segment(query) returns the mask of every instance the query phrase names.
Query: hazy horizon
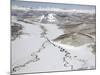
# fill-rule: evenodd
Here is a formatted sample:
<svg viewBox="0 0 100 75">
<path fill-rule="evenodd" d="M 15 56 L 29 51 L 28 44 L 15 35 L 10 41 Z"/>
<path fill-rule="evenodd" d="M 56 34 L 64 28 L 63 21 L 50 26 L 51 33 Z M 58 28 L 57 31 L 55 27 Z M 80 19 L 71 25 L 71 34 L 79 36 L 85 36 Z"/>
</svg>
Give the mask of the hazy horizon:
<svg viewBox="0 0 100 75">
<path fill-rule="evenodd" d="M 70 4 L 58 3 L 54 3 L 42 2 L 28 1 L 22 1 L 12 0 L 12 5 L 19 6 L 20 7 L 24 6 L 25 7 L 38 8 L 57 8 L 69 10 L 70 9 L 84 10 L 94 10 L 95 12 L 96 6 L 94 5 L 86 5 L 74 4 Z"/>
</svg>

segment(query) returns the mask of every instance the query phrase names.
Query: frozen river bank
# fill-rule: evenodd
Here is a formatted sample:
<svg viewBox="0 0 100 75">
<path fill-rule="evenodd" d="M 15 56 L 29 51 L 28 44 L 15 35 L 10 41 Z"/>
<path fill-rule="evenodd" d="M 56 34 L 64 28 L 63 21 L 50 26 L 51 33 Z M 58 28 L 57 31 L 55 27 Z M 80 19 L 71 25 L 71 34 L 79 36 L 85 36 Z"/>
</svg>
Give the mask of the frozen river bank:
<svg viewBox="0 0 100 75">
<path fill-rule="evenodd" d="M 17 26 L 21 25 L 23 27 L 16 31 L 11 33 L 14 33 L 12 37 L 13 39 L 11 42 L 12 48 L 11 46 L 12 52 L 12 73 L 38 72 L 53 71 L 75 70 L 88 69 L 95 69 L 95 15 L 94 17 L 95 14 L 84 13 L 80 13 L 80 15 L 76 14 L 78 13 L 72 14 L 74 13 L 70 14 L 69 13 L 65 14 L 65 13 L 61 15 L 61 13 L 57 12 L 47 12 L 43 14 L 44 11 L 35 11 L 37 12 L 41 12 L 42 14 L 37 15 L 34 10 L 31 9 L 30 11 L 28 8 L 28 11 L 22 10 L 14 9 L 12 15 L 12 26 Z M 20 34 L 19 35 L 19 30 L 22 33 Z M 24 12 L 23 14 L 21 13 L 20 15 L 20 12 Z M 85 20 L 83 19 L 87 18 L 89 19 Z M 18 36 L 15 35 L 18 34 Z M 31 17 L 30 15 L 31 13 Z"/>
</svg>

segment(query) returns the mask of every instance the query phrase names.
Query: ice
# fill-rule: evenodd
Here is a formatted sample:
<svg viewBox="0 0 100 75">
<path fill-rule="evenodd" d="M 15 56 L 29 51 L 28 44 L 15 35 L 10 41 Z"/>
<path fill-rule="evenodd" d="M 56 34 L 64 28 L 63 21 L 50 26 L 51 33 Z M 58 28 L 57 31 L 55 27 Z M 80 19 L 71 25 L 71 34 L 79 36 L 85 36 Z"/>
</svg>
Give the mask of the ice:
<svg viewBox="0 0 100 75">
<path fill-rule="evenodd" d="M 40 12 L 41 10 L 42 14 L 44 11 L 48 11 L 45 15 L 45 13 L 37 16 L 34 14 L 33 13 L 31 17 L 29 16 L 12 16 L 12 22 L 17 23 L 23 26 L 23 29 L 20 31 L 24 32 L 18 37 L 15 40 L 11 41 L 12 57 L 12 72 L 13 74 L 20 73 L 37 72 L 56 71 L 72 70 L 91 69 L 95 69 L 95 53 L 92 52 L 95 52 L 94 48 L 90 47 L 95 45 L 95 31 L 94 27 L 95 27 L 94 21 L 92 24 L 91 20 L 95 19 L 94 18 L 92 14 L 93 19 L 88 11 L 88 10 L 83 11 L 79 10 L 61 10 L 60 14 L 59 12 L 58 14 L 58 9 L 54 9 L 53 7 L 53 12 L 49 11 L 52 9 L 49 8 L 45 9 L 32 9 L 21 7 L 23 8 L 18 8 L 17 6 L 13 8 L 12 8 L 18 15 L 18 10 L 23 10 L 25 13 L 29 13 L 27 11 L 33 10 L 31 11 L 34 12 Z M 88 22 L 84 23 L 84 22 L 77 25 L 78 21 L 77 22 L 76 18 L 83 20 L 81 21 L 85 21 L 83 17 L 86 13 L 92 19 L 88 19 Z M 80 13 L 80 15 L 78 18 L 76 12 Z M 61 38 L 56 41 L 55 40 L 53 40 L 58 38 L 59 37 Z M 65 23 L 61 23 L 59 22 L 63 22 L 66 21 Z M 78 44 L 77 46 L 73 45 L 76 44 L 76 43 Z M 67 12 L 67 17 L 65 13 L 65 12 Z M 81 42 L 85 40 L 85 43 Z M 70 12 L 74 12 L 72 13 L 70 15 Z M 59 14 L 63 16 L 61 16 L 57 15 Z M 92 25 L 91 27 L 87 25 Z M 68 36 L 64 36 L 67 34 L 68 34 Z M 64 12 L 62 15 L 61 12 Z M 65 35 L 63 36 L 61 37 L 61 35 Z M 68 18 L 68 20 L 65 19 Z M 85 32 L 86 30 L 88 31 L 86 32 Z M 74 44 L 70 44 L 73 43 L 75 43 Z M 76 13 L 74 14 L 75 11 Z M 84 15 L 84 11 L 85 13 Z M 85 17 L 87 17 L 86 15 Z M 77 41 L 76 39 L 77 37 Z M 72 40 L 74 39 L 74 41 Z M 35 11 L 36 10 L 38 11 Z M 22 20 L 19 20 L 20 19 Z M 92 30 L 89 30 L 90 29 Z M 80 34 L 79 33 L 80 31 Z M 75 35 L 76 34 L 78 35 Z M 74 38 L 73 37 L 74 35 Z M 80 38 L 82 39 L 79 39 Z M 90 40 L 87 40 L 88 39 Z M 65 42 L 62 42 L 63 41 Z"/>
</svg>

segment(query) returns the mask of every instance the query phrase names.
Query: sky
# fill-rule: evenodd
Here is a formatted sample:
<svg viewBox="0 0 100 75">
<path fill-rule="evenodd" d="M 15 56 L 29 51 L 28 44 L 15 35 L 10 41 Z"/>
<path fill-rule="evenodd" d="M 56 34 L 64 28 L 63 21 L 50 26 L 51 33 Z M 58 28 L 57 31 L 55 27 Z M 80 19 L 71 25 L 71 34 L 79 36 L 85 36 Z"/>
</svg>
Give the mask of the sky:
<svg viewBox="0 0 100 75">
<path fill-rule="evenodd" d="M 56 3 L 50 3 L 40 2 L 28 1 L 24 1 L 12 0 L 12 5 L 15 5 L 20 7 L 21 6 L 35 8 L 54 8 L 67 9 L 72 9 L 85 10 L 95 10 L 96 6 L 92 5 L 84 5 L 74 4 L 70 4 Z"/>
</svg>

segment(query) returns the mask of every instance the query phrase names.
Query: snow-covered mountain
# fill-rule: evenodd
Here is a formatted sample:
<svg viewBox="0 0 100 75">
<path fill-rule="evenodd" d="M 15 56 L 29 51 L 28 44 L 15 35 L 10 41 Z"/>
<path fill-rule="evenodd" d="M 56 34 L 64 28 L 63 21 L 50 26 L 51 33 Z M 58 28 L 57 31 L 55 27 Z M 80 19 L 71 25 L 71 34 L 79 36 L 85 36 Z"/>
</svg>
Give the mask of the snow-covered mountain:
<svg viewBox="0 0 100 75">
<path fill-rule="evenodd" d="M 48 8 L 43 8 L 39 7 L 41 8 L 38 8 L 34 9 L 36 8 L 27 7 L 27 8 L 23 6 L 24 7 L 20 7 L 15 5 L 16 6 L 12 6 L 12 9 L 21 10 L 28 11 L 29 10 L 42 11 L 52 11 L 59 12 L 63 12 L 76 13 L 91 13 L 89 14 L 93 13 L 92 14 L 96 12 L 94 10 L 90 10 L 80 9 L 64 9 L 56 8 L 52 8 L 46 7 Z"/>
<path fill-rule="evenodd" d="M 91 69 L 95 69 L 95 11 L 93 10 L 78 10 L 74 9 L 69 10 L 53 8 L 40 8 L 36 9 L 23 7 L 13 6 L 12 7 L 11 15 L 12 17 L 12 31 L 13 35 L 11 36 L 13 39 L 11 43 L 12 43 L 12 73 L 14 74 L 18 73 L 33 72 L 38 72 L 53 71 L 72 70 Z M 17 28 L 18 30 L 15 29 Z M 20 31 L 19 29 L 20 27 Z"/>
</svg>

